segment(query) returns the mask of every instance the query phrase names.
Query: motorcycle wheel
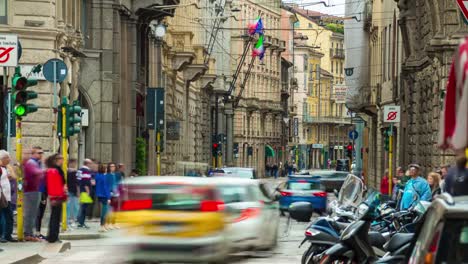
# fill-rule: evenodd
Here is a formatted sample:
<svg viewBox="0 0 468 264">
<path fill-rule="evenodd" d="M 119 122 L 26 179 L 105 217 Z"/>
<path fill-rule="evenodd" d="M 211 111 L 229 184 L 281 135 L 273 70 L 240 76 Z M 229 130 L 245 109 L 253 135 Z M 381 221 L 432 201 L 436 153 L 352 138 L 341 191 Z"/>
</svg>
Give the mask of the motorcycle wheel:
<svg viewBox="0 0 468 264">
<path fill-rule="evenodd" d="M 357 264 L 357 263 L 347 258 L 336 258 L 328 256 L 324 256 L 317 262 L 313 262 L 313 260 L 311 257 L 311 262 L 305 263 L 308 264 Z"/>
<path fill-rule="evenodd" d="M 313 257 L 323 252 L 325 248 L 321 247 L 311 244 L 309 248 L 303 253 L 301 260 L 301 264 L 313 264 Z"/>
</svg>

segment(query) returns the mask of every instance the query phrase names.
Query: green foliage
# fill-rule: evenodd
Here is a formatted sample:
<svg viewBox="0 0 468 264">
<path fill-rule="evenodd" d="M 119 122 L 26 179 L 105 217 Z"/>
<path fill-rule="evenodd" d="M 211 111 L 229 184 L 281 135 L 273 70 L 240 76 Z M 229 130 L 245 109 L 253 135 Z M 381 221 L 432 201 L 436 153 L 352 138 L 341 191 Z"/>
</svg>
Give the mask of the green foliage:
<svg viewBox="0 0 468 264">
<path fill-rule="evenodd" d="M 344 25 L 340 24 L 332 23 L 327 23 L 325 27 L 330 30 L 336 33 L 344 34 Z"/>
<path fill-rule="evenodd" d="M 145 139 L 143 138 L 136 138 L 136 168 L 138 172 L 139 175 L 147 175 L 147 143 Z"/>
</svg>

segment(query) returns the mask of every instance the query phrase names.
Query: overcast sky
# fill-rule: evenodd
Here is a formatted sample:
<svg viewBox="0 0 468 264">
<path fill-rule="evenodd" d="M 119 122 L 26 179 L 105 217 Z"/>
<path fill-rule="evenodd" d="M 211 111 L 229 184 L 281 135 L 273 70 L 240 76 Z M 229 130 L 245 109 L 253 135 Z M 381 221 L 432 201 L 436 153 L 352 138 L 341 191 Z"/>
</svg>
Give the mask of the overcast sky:
<svg viewBox="0 0 468 264">
<path fill-rule="evenodd" d="M 296 0 L 292 1 L 289 0 L 284 2 L 294 2 L 298 4 L 316 3 L 319 2 L 324 1 L 328 3 L 328 5 L 335 5 L 337 6 L 330 7 L 326 7 L 322 4 L 304 7 L 308 9 L 321 12 L 326 14 L 330 14 L 340 16 L 344 16 L 345 10 L 345 0 Z"/>
</svg>

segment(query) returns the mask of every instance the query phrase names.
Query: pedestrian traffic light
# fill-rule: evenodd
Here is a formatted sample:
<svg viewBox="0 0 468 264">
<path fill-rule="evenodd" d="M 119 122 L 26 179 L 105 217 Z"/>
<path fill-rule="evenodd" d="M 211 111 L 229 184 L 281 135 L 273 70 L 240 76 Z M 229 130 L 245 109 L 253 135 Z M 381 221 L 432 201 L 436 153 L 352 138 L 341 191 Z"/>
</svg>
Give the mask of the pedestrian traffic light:
<svg viewBox="0 0 468 264">
<path fill-rule="evenodd" d="M 71 105 L 66 105 L 66 121 L 67 137 L 80 133 L 81 129 L 79 125 L 81 122 L 81 108 L 78 101 L 74 101 Z"/>
<path fill-rule="evenodd" d="M 22 76 L 19 67 L 16 67 L 14 75 L 12 81 L 13 95 L 12 100 L 15 106 L 13 111 L 15 115 L 19 118 L 25 117 L 28 113 L 36 112 L 38 109 L 37 105 L 33 104 L 28 104 L 28 100 L 34 99 L 38 97 L 37 93 L 33 91 L 27 91 L 26 88 L 37 85 L 37 80 L 33 79 L 28 79 Z"/>
</svg>

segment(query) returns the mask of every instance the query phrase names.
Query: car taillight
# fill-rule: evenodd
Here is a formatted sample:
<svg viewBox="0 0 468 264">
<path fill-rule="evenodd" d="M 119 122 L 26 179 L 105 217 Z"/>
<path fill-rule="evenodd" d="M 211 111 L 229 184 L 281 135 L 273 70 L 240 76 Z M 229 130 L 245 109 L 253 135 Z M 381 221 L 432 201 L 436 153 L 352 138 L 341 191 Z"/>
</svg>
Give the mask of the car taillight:
<svg viewBox="0 0 468 264">
<path fill-rule="evenodd" d="M 429 250 L 425 257 L 425 264 L 433 264 L 435 261 L 435 256 L 437 252 L 438 246 L 439 245 L 440 231 L 435 234 L 432 242 L 429 248 Z"/>
<path fill-rule="evenodd" d="M 152 200 L 150 199 L 146 199 L 148 200 L 127 200 L 122 202 L 121 209 L 123 211 L 129 211 L 136 210 L 151 209 L 152 207 Z"/>
<path fill-rule="evenodd" d="M 325 192 L 316 192 L 312 194 L 316 197 L 327 197 L 327 193 Z"/>
<path fill-rule="evenodd" d="M 215 200 L 205 200 L 200 203 L 200 211 L 205 212 L 215 212 L 224 210 L 224 203 L 223 201 Z"/>
<path fill-rule="evenodd" d="M 280 194 L 283 196 L 292 196 L 292 192 L 281 191 Z"/>
<path fill-rule="evenodd" d="M 259 208 L 247 208 L 242 210 L 240 216 L 232 221 L 234 222 L 238 222 L 246 220 L 250 218 L 253 218 L 259 215 L 260 215 L 261 209 Z"/>
</svg>

